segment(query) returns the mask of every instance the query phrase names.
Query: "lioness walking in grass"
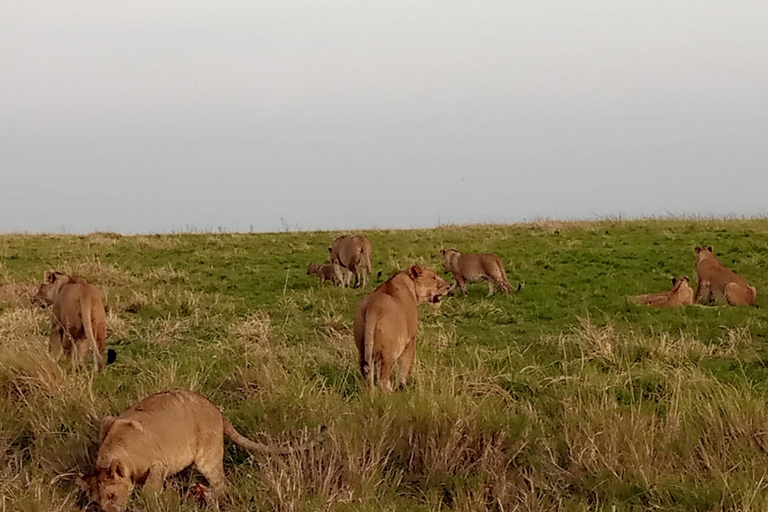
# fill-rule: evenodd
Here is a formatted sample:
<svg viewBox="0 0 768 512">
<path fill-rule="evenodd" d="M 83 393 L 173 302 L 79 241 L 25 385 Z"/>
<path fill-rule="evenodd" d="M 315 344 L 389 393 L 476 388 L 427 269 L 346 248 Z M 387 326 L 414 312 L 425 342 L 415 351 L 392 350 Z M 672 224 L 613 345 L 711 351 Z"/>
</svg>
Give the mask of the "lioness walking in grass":
<svg viewBox="0 0 768 512">
<path fill-rule="evenodd" d="M 493 254 L 463 254 L 454 249 L 447 250 L 441 250 L 442 262 L 445 269 L 452 273 L 455 281 L 449 292 L 451 294 L 455 292 L 456 286 L 460 288 L 463 294 L 467 295 L 466 283 L 475 283 L 487 280 L 489 284 L 489 296 L 495 294 L 497 285 L 508 296 L 511 290 L 502 259 Z"/>
<path fill-rule="evenodd" d="M 95 369 L 100 372 L 105 366 L 104 360 L 106 329 L 106 314 L 100 291 L 82 278 L 69 276 L 53 270 L 45 272 L 44 280 L 31 302 L 44 308 L 50 307 L 52 324 L 49 342 L 49 352 L 57 359 L 63 351 L 66 356 L 71 357 L 74 365 L 79 366 L 86 360 L 89 351 L 93 351 Z M 114 359 L 115 352 L 110 350 L 109 361 Z"/>
<path fill-rule="evenodd" d="M 354 317 L 354 337 L 359 353 L 360 367 L 362 375 L 369 389 L 373 389 L 375 368 L 379 368 L 379 386 L 382 392 L 391 392 L 390 379 L 394 364 L 398 364 L 398 385 L 404 386 L 410 373 L 415 356 L 418 325 L 418 303 L 425 302 L 438 303 L 448 290 L 448 283 L 432 270 L 414 264 L 408 270 L 400 272 L 378 287 L 369 295 L 359 302 Z"/>
</svg>

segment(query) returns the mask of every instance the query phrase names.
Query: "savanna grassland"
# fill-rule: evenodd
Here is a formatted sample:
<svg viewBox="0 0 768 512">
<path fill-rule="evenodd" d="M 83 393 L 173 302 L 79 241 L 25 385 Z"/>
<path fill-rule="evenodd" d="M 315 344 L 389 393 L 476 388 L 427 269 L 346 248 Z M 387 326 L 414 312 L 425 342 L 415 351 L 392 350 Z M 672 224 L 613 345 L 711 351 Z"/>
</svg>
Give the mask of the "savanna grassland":
<svg viewBox="0 0 768 512">
<path fill-rule="evenodd" d="M 503 258 L 515 293 L 487 298 L 487 284 L 469 285 L 469 296 L 447 298 L 440 306 L 422 305 L 417 362 L 407 389 L 388 396 L 363 390 L 351 329 L 356 302 L 370 290 L 337 289 L 304 274 L 308 262 L 325 262 L 334 233 L 120 235 L 9 235 L 0 237 L 0 510 L 77 511 L 85 507 L 73 475 L 92 470 L 101 417 L 119 412 L 150 393 L 171 388 L 194 389 L 219 404 L 238 430 L 253 439 L 274 444 L 296 443 L 328 425 L 326 442 L 302 453 L 280 456 L 252 456 L 227 441 L 224 468 L 231 483 L 224 511 L 313 510 L 497 510 L 502 511 L 611 510 L 768 510 L 768 274 L 768 220 L 648 220 L 453 227 L 426 230 L 372 231 L 374 284 L 415 262 L 441 271 L 439 248 L 454 247 L 465 252 L 495 252 Z M 118 360 L 99 376 L 50 359 L 47 354 L 48 315 L 30 307 L 29 298 L 49 267 L 80 275 L 103 290 L 108 311 L 108 345 L 118 351 Z M 627 301 L 628 295 L 667 290 L 671 276 L 695 275 L 692 247 L 711 244 L 722 260 L 758 288 L 758 307 L 691 306 L 678 310 L 649 309 Z M 133 510 L 196 510 L 183 492 L 201 477 L 190 469 L 168 480 L 159 500 L 136 493 Z"/>
</svg>

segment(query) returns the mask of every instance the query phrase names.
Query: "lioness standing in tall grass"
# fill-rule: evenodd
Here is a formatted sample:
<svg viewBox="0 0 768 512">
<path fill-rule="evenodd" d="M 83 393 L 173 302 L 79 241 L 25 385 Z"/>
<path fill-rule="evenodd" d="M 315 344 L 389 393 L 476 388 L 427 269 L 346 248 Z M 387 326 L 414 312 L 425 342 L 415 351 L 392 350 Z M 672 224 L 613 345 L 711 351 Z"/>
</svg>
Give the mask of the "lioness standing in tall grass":
<svg viewBox="0 0 768 512">
<path fill-rule="evenodd" d="M 745 305 L 754 306 L 757 292 L 755 287 L 749 285 L 745 279 L 733 271 L 724 266 L 714 254 L 711 246 L 704 248 L 697 246 L 694 248 L 697 276 L 697 287 L 694 300 L 697 303 L 701 302 L 710 303 L 713 297 L 717 300 L 723 298 L 731 305 Z"/>
<path fill-rule="evenodd" d="M 489 284 L 489 296 L 495 294 L 497 286 L 501 288 L 507 296 L 511 290 L 502 259 L 493 254 L 463 254 L 454 249 L 441 250 L 443 267 L 454 275 L 455 282 L 448 293 L 453 293 L 458 285 L 464 295 L 467 295 L 466 282 L 475 283 L 487 280 Z"/>
<path fill-rule="evenodd" d="M 347 269 L 354 275 L 355 279 L 354 287 L 357 288 L 361 283 L 363 287 L 367 286 L 368 277 L 371 271 L 371 257 L 372 247 L 370 241 L 363 235 L 344 235 L 336 238 L 328 249 L 330 253 L 330 260 L 332 264 L 335 264 Z M 348 274 L 344 280 L 344 286 L 348 288 L 351 277 Z"/>
<path fill-rule="evenodd" d="M 369 389 L 373 389 L 375 368 L 380 367 L 379 384 L 381 391 L 386 393 L 391 392 L 390 379 L 393 368 L 397 362 L 399 369 L 398 376 L 399 386 L 404 386 L 410 373 L 415 356 L 418 321 L 418 303 L 425 302 L 438 303 L 448 290 L 448 283 L 434 271 L 413 264 L 408 270 L 400 272 L 378 287 L 373 292 L 358 303 L 354 318 L 354 337 L 359 353 L 361 373 Z"/>
<path fill-rule="evenodd" d="M 76 366 L 81 366 L 92 348 L 94 359 L 94 367 L 99 373 L 105 366 L 104 360 L 106 329 L 106 314 L 100 291 L 82 278 L 69 276 L 53 270 L 45 272 L 44 279 L 32 301 L 41 307 L 51 307 L 51 332 L 49 342 L 49 352 L 57 359 L 63 351 L 66 356 L 70 356 Z M 114 351 L 110 351 L 110 359 L 113 359 Z"/>
</svg>

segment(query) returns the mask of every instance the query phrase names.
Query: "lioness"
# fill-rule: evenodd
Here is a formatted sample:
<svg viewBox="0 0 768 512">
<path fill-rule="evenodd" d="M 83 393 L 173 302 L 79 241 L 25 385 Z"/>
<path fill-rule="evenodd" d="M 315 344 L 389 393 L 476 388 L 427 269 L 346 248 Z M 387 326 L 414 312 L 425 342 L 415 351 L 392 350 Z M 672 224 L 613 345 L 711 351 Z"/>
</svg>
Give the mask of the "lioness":
<svg viewBox="0 0 768 512">
<path fill-rule="evenodd" d="M 62 351 L 72 358 L 73 364 L 80 366 L 86 359 L 89 351 L 93 349 L 95 369 L 99 372 L 103 370 L 106 332 L 106 315 L 100 291 L 94 286 L 89 284 L 82 278 L 66 275 L 56 271 L 45 271 L 44 280 L 31 302 L 45 308 L 51 306 L 51 319 L 52 325 L 49 343 L 49 352 L 57 359 Z M 110 363 L 114 356 L 114 351 L 110 351 Z"/>
<path fill-rule="evenodd" d="M 328 249 L 330 253 L 330 259 L 331 263 L 339 265 L 344 268 L 348 269 L 355 277 L 355 288 L 359 287 L 362 277 L 362 287 L 367 286 L 368 277 L 371 271 L 371 263 L 370 261 L 372 248 L 369 240 L 364 235 L 344 235 L 336 238 Z M 347 275 L 343 286 L 348 287 L 351 276 Z"/>
<path fill-rule="evenodd" d="M 380 285 L 370 294 L 358 303 L 354 318 L 354 337 L 358 349 L 361 372 L 370 390 L 374 385 L 374 365 L 380 367 L 379 385 L 382 392 L 391 392 L 390 377 L 394 364 L 399 363 L 399 386 L 404 386 L 409 375 L 415 356 L 418 321 L 418 303 L 425 302 L 438 303 L 448 290 L 448 283 L 433 271 L 414 264 L 406 271 L 402 271 Z"/>
<path fill-rule="evenodd" d="M 725 298 L 729 305 L 754 305 L 756 298 L 756 288 L 748 284 L 745 279 L 733 271 L 724 266 L 714 254 L 712 247 L 702 248 L 697 245 L 694 249 L 697 275 L 698 282 L 694 300 L 697 303 L 701 302 L 710 303 L 713 297 L 716 299 Z"/>
<path fill-rule="evenodd" d="M 467 295 L 466 282 L 473 283 L 489 280 L 489 297 L 496 292 L 496 286 L 500 287 L 506 295 L 510 295 L 511 287 L 508 281 L 503 262 L 499 257 L 493 254 L 463 254 L 454 249 L 441 250 L 443 267 L 454 275 L 455 282 L 449 291 L 452 295 L 458 285 L 464 295 Z"/>
<path fill-rule="evenodd" d="M 321 282 L 330 281 L 335 286 L 341 286 L 344 280 L 341 267 L 336 264 L 328 264 L 318 265 L 314 263 L 310 263 L 307 268 L 307 275 L 315 274 L 320 278 Z"/>
<path fill-rule="evenodd" d="M 223 468 L 224 435 L 246 450 L 264 453 L 290 453 L 310 446 L 319 440 L 311 441 L 297 448 L 274 448 L 252 441 L 239 434 L 217 407 L 203 396 L 190 391 L 176 390 L 150 395 L 118 416 L 105 418 L 101 424 L 99 445 L 94 475 L 77 479 L 77 483 L 105 512 L 116 512 L 124 509 L 135 486 L 143 484 L 145 489 L 151 492 L 161 492 L 165 479 L 193 464 L 211 486 L 215 497 L 221 497 L 227 486 Z"/>
<path fill-rule="evenodd" d="M 672 287 L 668 292 L 663 292 L 639 295 L 632 298 L 637 302 L 648 306 L 664 307 L 678 307 L 693 304 L 694 293 L 693 289 L 689 286 L 689 279 L 686 275 L 678 279 L 672 277 Z"/>
</svg>

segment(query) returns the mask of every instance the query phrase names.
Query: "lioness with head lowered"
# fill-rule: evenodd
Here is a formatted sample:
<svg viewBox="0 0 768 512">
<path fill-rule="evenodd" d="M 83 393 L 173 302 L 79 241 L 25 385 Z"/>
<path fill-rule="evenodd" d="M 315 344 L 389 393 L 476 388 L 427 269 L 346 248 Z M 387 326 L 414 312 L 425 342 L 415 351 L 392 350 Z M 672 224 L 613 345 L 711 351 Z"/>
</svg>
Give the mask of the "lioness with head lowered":
<svg viewBox="0 0 768 512">
<path fill-rule="evenodd" d="M 756 288 L 749 285 L 745 279 L 733 271 L 724 266 L 714 254 L 712 247 L 702 248 L 697 245 L 694 249 L 697 275 L 697 287 L 694 300 L 697 303 L 701 302 L 710 303 L 713 297 L 717 299 L 725 298 L 729 305 L 754 305 L 756 298 Z"/>
<path fill-rule="evenodd" d="M 496 292 L 496 286 L 500 287 L 506 295 L 510 294 L 511 289 L 502 260 L 494 254 L 463 254 L 454 249 L 441 250 L 443 267 L 454 275 L 455 282 L 448 293 L 453 293 L 458 285 L 464 295 L 467 295 L 466 282 L 475 283 L 487 280 L 489 284 L 489 297 Z"/>
<path fill-rule="evenodd" d="M 357 288 L 361 282 L 363 287 L 367 286 L 368 277 L 371 271 L 371 253 L 372 249 L 370 241 L 363 235 L 344 235 L 336 238 L 328 249 L 330 253 L 330 260 L 332 264 L 336 264 L 349 270 L 355 276 L 355 282 L 354 287 Z M 345 278 L 344 286 L 348 288 L 351 277 L 349 275 Z"/>
<path fill-rule="evenodd" d="M 226 481 L 223 468 L 224 435 L 246 450 L 264 453 L 289 453 L 310 447 L 317 439 L 296 448 L 275 448 L 251 441 L 237 432 L 218 407 L 202 396 L 191 391 L 177 390 L 150 395 L 118 416 L 105 418 L 101 425 L 99 446 L 94 474 L 77 480 L 78 485 L 106 512 L 118 512 L 124 509 L 135 486 L 143 484 L 145 491 L 161 492 L 165 478 L 193 465 L 204 476 L 212 488 L 215 497 L 221 497 L 226 489 Z"/>
<path fill-rule="evenodd" d="M 88 353 L 92 348 L 94 357 L 94 365 L 97 371 L 103 371 L 106 330 L 106 315 L 101 293 L 98 289 L 81 278 L 67 275 L 54 271 L 45 271 L 44 280 L 32 302 L 45 308 L 50 306 L 52 327 L 49 342 L 49 351 L 55 358 L 59 357 L 62 351 L 79 367 L 87 357 Z M 110 358 L 115 352 L 111 351 Z"/>
<path fill-rule="evenodd" d="M 637 302 L 649 306 L 662 307 L 678 307 L 693 304 L 694 293 L 692 288 L 689 285 L 689 279 L 686 275 L 679 279 L 672 278 L 672 287 L 668 292 L 663 292 L 639 295 L 632 298 Z"/>
<path fill-rule="evenodd" d="M 373 292 L 358 303 L 354 318 L 354 337 L 359 353 L 360 369 L 369 389 L 374 386 L 374 375 L 376 367 L 380 368 L 379 385 L 381 391 L 387 393 L 391 391 L 390 381 L 391 373 L 395 364 L 399 367 L 398 376 L 399 386 L 404 386 L 409 375 L 415 356 L 418 321 L 418 303 L 425 302 L 438 303 L 448 290 L 448 283 L 433 271 L 414 264 L 408 270 L 400 272 L 376 288 Z"/>
</svg>

